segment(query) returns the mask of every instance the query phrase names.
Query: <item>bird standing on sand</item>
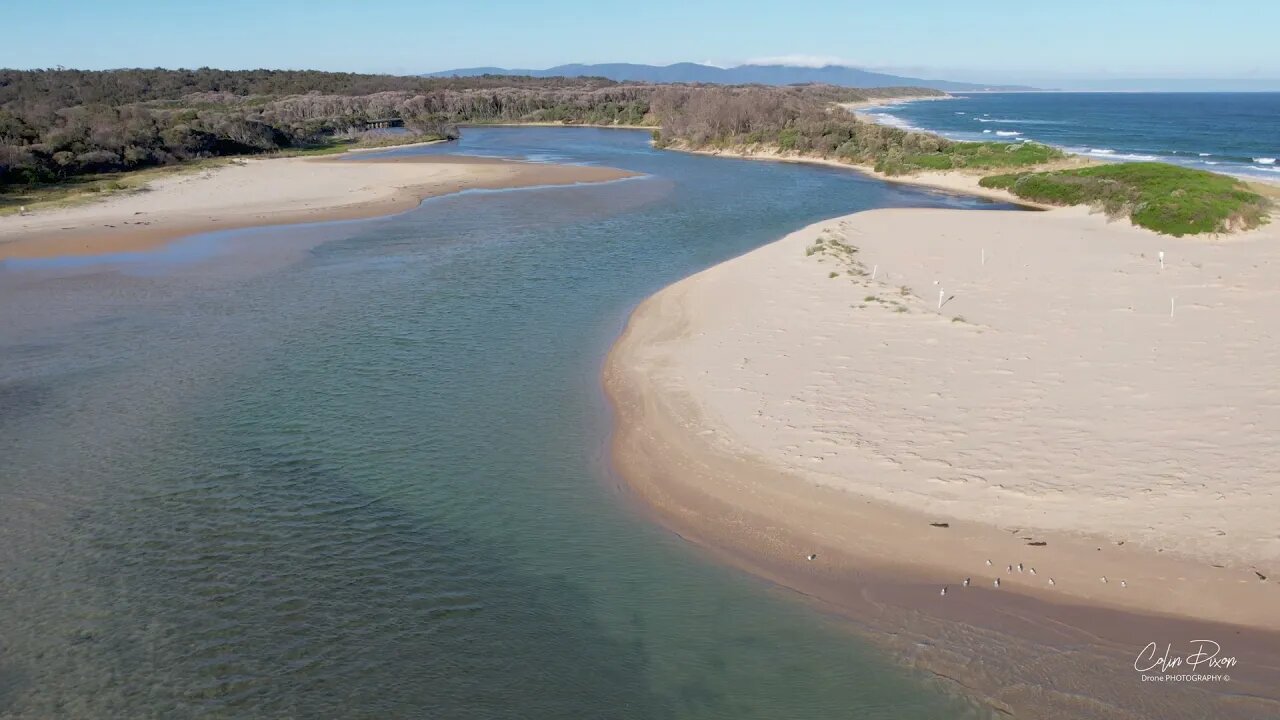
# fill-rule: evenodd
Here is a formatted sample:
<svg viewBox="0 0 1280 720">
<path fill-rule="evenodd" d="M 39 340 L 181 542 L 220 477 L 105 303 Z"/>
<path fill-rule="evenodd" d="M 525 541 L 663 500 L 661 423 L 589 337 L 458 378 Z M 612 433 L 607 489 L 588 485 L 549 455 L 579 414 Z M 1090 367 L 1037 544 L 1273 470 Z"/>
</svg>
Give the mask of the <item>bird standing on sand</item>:
<svg viewBox="0 0 1280 720">
<path fill-rule="evenodd" d="M 1001 579 L 997 578 L 993 580 L 993 586 L 998 589 L 1000 586 L 1000 580 Z"/>
<path fill-rule="evenodd" d="M 966 587 L 970 586 L 971 580 L 971 578 L 966 577 L 963 582 L 963 586 Z"/>
<path fill-rule="evenodd" d="M 1018 572 L 1022 572 L 1024 571 L 1024 567 L 1022 563 L 1018 563 L 1017 568 Z"/>
<path fill-rule="evenodd" d="M 1102 583 L 1106 584 L 1108 581 L 1106 576 L 1102 576 L 1100 579 Z"/>
<path fill-rule="evenodd" d="M 985 561 L 987 566 L 992 566 L 993 564 L 991 560 L 989 559 Z"/>
<path fill-rule="evenodd" d="M 1053 578 L 1049 578 L 1048 583 L 1052 586 L 1056 584 L 1054 579 Z"/>
<path fill-rule="evenodd" d="M 947 593 L 947 586 L 943 586 L 940 592 L 940 596 L 945 596 Z"/>
<path fill-rule="evenodd" d="M 1121 584 L 1122 588 L 1127 588 L 1127 582 L 1123 580 L 1122 579 Z"/>
<path fill-rule="evenodd" d="M 810 554 L 805 558 L 809 561 L 813 561 L 816 559 L 817 555 L 815 554 Z"/>
<path fill-rule="evenodd" d="M 1007 571 L 1008 573 L 1012 573 L 1013 571 L 1013 567 L 1012 565 L 1008 565 L 1007 567 Z"/>
<path fill-rule="evenodd" d="M 1034 567 L 1033 567 L 1029 569 L 1030 574 L 1034 575 L 1038 574 L 1037 573 Z"/>
</svg>

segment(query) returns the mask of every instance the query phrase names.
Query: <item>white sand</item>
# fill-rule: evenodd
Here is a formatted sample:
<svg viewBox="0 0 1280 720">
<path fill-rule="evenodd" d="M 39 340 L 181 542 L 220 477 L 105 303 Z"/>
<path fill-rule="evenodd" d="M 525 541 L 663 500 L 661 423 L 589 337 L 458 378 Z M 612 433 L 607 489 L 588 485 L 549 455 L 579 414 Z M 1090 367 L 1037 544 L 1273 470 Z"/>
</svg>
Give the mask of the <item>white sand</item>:
<svg viewBox="0 0 1280 720">
<path fill-rule="evenodd" d="M 1278 626 L 1280 617 L 1265 610 L 1280 603 L 1280 371 L 1280 228 L 1220 239 L 1166 238 L 1075 209 L 1029 212 L 891 209 L 861 213 L 818 224 L 671 286 L 640 306 L 613 362 L 613 379 L 640 387 L 649 419 L 667 417 L 711 454 L 747 458 L 776 471 L 776 482 L 838 490 L 827 496 L 853 510 L 868 500 L 921 515 L 992 527 L 950 534 L 939 548 L 937 531 L 920 521 L 892 543 L 865 534 L 826 500 L 788 504 L 762 485 L 736 495 L 702 476 L 697 490 L 718 502 L 856 553 L 873 547 L 879 557 L 977 576 L 993 538 L 1028 535 L 1050 539 L 1047 549 L 1000 545 L 1011 562 L 1032 558 L 1061 579 L 1052 592 L 1147 611 Z M 851 257 L 877 280 L 848 274 L 855 266 L 840 252 L 805 253 L 821 235 L 859 248 Z M 1044 578 L 1005 577 L 1005 585 L 1047 592 Z M 1099 579 L 1109 573 L 1130 579 L 1124 594 Z M 947 300 L 937 311 L 939 287 Z"/>
<path fill-rule="evenodd" d="M 107 252 L 143 249 L 195 232 L 236 227 L 373 216 L 411 208 L 424 197 L 475 187 L 508 187 L 533 184 L 557 184 L 615 179 L 632 174 L 610 168 L 537 164 L 456 156 L 424 156 L 382 160 L 342 160 L 319 158 L 251 159 L 196 173 L 174 175 L 151 182 L 144 191 L 110 196 L 99 202 L 20 215 L 0 216 L 0 258 Z"/>
</svg>

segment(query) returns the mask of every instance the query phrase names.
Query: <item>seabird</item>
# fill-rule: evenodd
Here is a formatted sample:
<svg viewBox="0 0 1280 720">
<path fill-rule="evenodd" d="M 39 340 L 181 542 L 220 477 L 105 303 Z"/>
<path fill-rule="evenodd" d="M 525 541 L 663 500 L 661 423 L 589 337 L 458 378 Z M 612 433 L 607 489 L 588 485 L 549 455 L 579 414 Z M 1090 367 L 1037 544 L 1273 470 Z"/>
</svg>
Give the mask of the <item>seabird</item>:
<svg viewBox="0 0 1280 720">
<path fill-rule="evenodd" d="M 967 576 L 963 582 L 963 586 L 966 587 L 970 586 L 971 581 L 970 577 L 969 579 Z"/>
<path fill-rule="evenodd" d="M 1108 581 L 1106 577 L 1107 576 L 1103 576 L 1100 578 L 1102 583 L 1107 583 Z"/>
<path fill-rule="evenodd" d="M 1001 579 L 997 578 L 993 580 L 993 586 L 998 589 L 1000 586 L 1000 580 Z"/>
<path fill-rule="evenodd" d="M 1007 572 L 1012 573 L 1013 571 L 1013 567 L 1012 565 L 1008 565 L 1007 568 Z"/>
<path fill-rule="evenodd" d="M 992 562 L 989 558 L 987 561 L 986 559 L 986 565 L 988 566 L 992 566 L 993 563 Z"/>
<path fill-rule="evenodd" d="M 943 586 L 940 592 L 940 596 L 945 596 L 947 593 L 947 586 Z"/>
<path fill-rule="evenodd" d="M 1022 572 L 1024 571 L 1024 567 L 1022 563 L 1019 563 L 1017 566 L 1018 572 Z"/>
<path fill-rule="evenodd" d="M 1127 586 L 1127 582 L 1123 580 L 1122 579 L 1121 584 L 1122 588 L 1126 588 Z"/>
<path fill-rule="evenodd" d="M 1035 568 L 1033 567 L 1029 569 L 1030 574 L 1034 575 L 1037 574 Z"/>
<path fill-rule="evenodd" d="M 1049 585 L 1051 585 L 1051 586 L 1056 584 L 1054 579 L 1053 578 L 1049 578 Z"/>
<path fill-rule="evenodd" d="M 816 559 L 817 555 L 815 554 L 810 554 L 807 556 L 807 560 L 812 561 Z"/>
</svg>

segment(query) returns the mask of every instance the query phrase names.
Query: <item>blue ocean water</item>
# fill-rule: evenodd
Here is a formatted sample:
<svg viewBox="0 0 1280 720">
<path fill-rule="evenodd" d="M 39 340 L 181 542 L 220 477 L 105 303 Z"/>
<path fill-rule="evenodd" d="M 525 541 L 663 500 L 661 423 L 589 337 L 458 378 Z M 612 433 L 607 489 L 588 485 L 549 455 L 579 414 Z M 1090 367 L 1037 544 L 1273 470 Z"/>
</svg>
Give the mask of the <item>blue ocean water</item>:
<svg viewBox="0 0 1280 720">
<path fill-rule="evenodd" d="M 1280 180 L 1280 93 L 974 93 L 943 101 L 920 101 L 868 109 L 867 113 L 890 125 L 933 131 L 958 140 L 1037 141 L 1101 160 L 1155 160 L 1253 178 Z"/>
</svg>

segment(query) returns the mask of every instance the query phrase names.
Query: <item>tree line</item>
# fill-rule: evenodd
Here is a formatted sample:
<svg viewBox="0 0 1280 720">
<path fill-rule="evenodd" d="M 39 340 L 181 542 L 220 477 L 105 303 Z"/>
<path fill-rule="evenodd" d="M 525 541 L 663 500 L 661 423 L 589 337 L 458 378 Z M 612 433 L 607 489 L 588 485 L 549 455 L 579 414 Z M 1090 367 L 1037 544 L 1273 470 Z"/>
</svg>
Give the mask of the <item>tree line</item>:
<svg viewBox="0 0 1280 720">
<path fill-rule="evenodd" d="M 55 182 L 90 173 L 112 172 L 214 156 L 261 153 L 323 144 L 336 136 L 361 131 L 369 121 L 394 119 L 422 137 L 454 138 L 459 122 L 552 121 L 641 124 L 648 112 L 649 87 L 624 85 L 602 78 L 535 78 L 488 76 L 469 78 L 429 78 L 302 71 L 146 70 L 90 71 L 58 70 L 0 70 L 0 187 Z"/>
<path fill-rule="evenodd" d="M 928 96 L 942 93 L 914 88 L 845 89 L 826 86 L 724 86 L 691 88 L 672 86 L 655 89 L 652 106 L 662 128 L 656 143 L 662 147 L 748 151 L 766 149 L 792 155 L 814 157 L 870 166 L 890 176 L 930 170 L 1015 168 L 1035 166 L 1063 158 L 1063 153 L 1049 146 L 1027 142 L 956 142 L 931 133 L 910 131 L 861 121 L 837 104 L 886 97 Z"/>
<path fill-rule="evenodd" d="M 337 136 L 359 133 L 370 121 L 393 119 L 421 137 L 456 138 L 459 124 L 501 122 L 549 122 L 662 126 L 659 144 L 677 141 L 696 146 L 725 142 L 768 141 L 799 151 L 835 152 L 861 158 L 887 145 L 921 146 L 945 141 L 854 121 L 847 113 L 838 118 L 829 111 L 830 104 L 909 94 L 938 94 L 933 91 L 904 88 L 865 90 L 810 85 L 793 87 L 666 85 L 615 82 L 604 78 L 541 78 L 494 76 L 435 78 L 276 70 L 229 71 L 204 68 L 197 70 L 138 69 L 109 71 L 51 70 L 0 70 L 0 187 L 55 182 L 91 173 L 113 172 L 215 156 L 260 153 L 325 144 Z"/>
</svg>

